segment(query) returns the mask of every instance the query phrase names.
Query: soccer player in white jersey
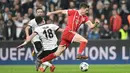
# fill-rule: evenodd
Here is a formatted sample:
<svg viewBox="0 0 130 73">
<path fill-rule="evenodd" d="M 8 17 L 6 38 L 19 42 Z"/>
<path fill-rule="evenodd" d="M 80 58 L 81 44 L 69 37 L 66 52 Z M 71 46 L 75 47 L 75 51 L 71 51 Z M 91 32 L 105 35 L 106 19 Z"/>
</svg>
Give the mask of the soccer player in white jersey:
<svg viewBox="0 0 130 73">
<path fill-rule="evenodd" d="M 40 50 L 42 46 L 41 41 L 39 37 L 40 36 L 35 36 L 31 41 L 34 47 L 35 54 L 36 52 L 37 54 Z M 27 27 L 26 27 L 25 31 L 26 35 L 26 40 L 29 36 L 29 29 L 31 29 L 33 33 L 34 30 L 36 30 L 34 29 L 40 25 L 37 25 L 35 18 L 31 20 L 30 20 Z M 42 8 L 37 8 L 36 11 L 37 16 L 42 16 L 43 17 L 44 16 L 44 12 Z M 44 18 L 42 22 L 45 23 Z"/>
<path fill-rule="evenodd" d="M 56 36 L 55 31 L 63 32 L 63 29 L 59 28 L 60 27 L 54 24 L 43 24 L 41 23 L 42 19 L 40 16 L 37 16 L 35 19 L 37 23 L 39 26 L 40 27 L 35 28 L 34 32 L 26 39 L 24 43 L 18 46 L 18 48 L 24 46 L 25 45 L 36 36 L 38 35 L 41 39 L 42 45 L 43 45 L 43 49 L 41 49 L 39 53 L 36 55 L 38 55 L 37 58 L 40 59 L 50 54 L 50 53 L 54 53 L 57 49 L 57 42 L 58 40 Z M 54 72 L 55 66 L 49 63 L 44 62 L 43 64 L 49 66 L 50 67 L 50 71 L 53 72 Z M 38 71 L 38 66 L 37 69 Z"/>
<path fill-rule="evenodd" d="M 41 41 L 38 35 L 36 35 L 31 41 L 32 45 L 33 43 L 34 51 L 36 54 L 37 56 L 37 53 L 41 50 L 42 46 Z M 29 36 L 29 29 L 31 29 L 32 33 L 35 29 L 35 28 L 39 26 L 39 24 L 38 26 L 35 20 L 35 18 L 31 20 L 30 20 L 27 27 L 25 28 L 26 38 L 26 40 Z M 44 17 L 44 12 L 42 8 L 38 8 L 37 7 L 36 12 L 37 15 L 35 16 L 40 16 Z M 44 19 L 43 18 L 42 23 L 45 23 Z M 47 67 L 48 66 L 44 66 L 45 70 Z"/>
</svg>

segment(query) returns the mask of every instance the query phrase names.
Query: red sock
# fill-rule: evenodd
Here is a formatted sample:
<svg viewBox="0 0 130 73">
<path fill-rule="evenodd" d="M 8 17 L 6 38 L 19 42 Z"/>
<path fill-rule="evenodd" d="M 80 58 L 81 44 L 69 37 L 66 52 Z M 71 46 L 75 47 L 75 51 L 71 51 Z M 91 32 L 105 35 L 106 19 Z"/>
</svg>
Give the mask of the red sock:
<svg viewBox="0 0 130 73">
<path fill-rule="evenodd" d="M 85 48 L 87 43 L 85 42 L 81 42 L 80 45 L 78 52 L 78 54 L 82 54 L 82 53 Z"/>
<path fill-rule="evenodd" d="M 42 62 L 49 61 L 57 57 L 54 55 L 56 54 L 52 53 L 50 54 L 44 58 L 41 59 Z"/>
</svg>

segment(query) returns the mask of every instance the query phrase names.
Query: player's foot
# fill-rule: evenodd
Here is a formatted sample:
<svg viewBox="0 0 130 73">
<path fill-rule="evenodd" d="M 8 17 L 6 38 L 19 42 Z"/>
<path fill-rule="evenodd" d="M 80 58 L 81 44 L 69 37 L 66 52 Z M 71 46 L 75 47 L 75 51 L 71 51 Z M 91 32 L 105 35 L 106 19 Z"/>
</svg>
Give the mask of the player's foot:
<svg viewBox="0 0 130 73">
<path fill-rule="evenodd" d="M 55 66 L 53 64 L 50 68 L 50 71 L 53 72 L 54 72 L 55 68 Z"/>
<path fill-rule="evenodd" d="M 35 63 L 36 63 L 36 70 L 37 72 L 39 68 L 42 63 L 40 60 L 41 59 L 37 59 Z"/>
<path fill-rule="evenodd" d="M 88 59 L 88 56 L 83 56 L 79 54 L 76 56 L 76 59 Z"/>
<path fill-rule="evenodd" d="M 39 69 L 40 72 L 45 72 L 45 69 L 41 67 Z"/>
</svg>

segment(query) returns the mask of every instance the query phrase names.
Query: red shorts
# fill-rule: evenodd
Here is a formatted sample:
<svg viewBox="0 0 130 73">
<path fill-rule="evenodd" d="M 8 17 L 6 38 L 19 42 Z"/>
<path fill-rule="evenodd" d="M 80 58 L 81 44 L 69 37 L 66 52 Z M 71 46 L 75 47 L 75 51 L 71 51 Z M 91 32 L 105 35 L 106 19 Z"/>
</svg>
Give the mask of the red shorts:
<svg viewBox="0 0 130 73">
<path fill-rule="evenodd" d="M 73 33 L 69 30 L 64 30 L 64 32 L 62 33 L 60 45 L 65 45 L 67 48 L 69 46 L 72 41 L 72 40 L 75 35 L 74 33 Z"/>
</svg>

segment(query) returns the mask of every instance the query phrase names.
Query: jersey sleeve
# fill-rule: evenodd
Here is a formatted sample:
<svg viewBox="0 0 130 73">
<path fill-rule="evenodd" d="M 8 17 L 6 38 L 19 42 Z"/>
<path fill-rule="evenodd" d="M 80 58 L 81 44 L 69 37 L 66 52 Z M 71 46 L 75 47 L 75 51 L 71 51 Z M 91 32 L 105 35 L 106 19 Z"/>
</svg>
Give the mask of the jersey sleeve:
<svg viewBox="0 0 130 73">
<path fill-rule="evenodd" d="M 55 31 L 57 31 L 59 28 L 60 27 L 54 24 L 52 24 L 52 29 Z"/>
<path fill-rule="evenodd" d="M 38 27 L 36 27 L 34 31 L 34 33 L 40 34 L 37 32 L 40 31 L 40 28 Z"/>
<path fill-rule="evenodd" d="M 29 21 L 28 25 L 32 27 L 33 27 L 34 22 L 33 21 L 32 19 L 31 21 Z"/>
<path fill-rule="evenodd" d="M 83 23 L 87 22 L 89 20 L 88 16 L 85 16 L 84 18 L 84 22 Z"/>
<path fill-rule="evenodd" d="M 70 9 L 66 11 L 68 12 L 67 13 L 69 16 L 74 14 L 76 11 L 75 9 Z"/>
</svg>

